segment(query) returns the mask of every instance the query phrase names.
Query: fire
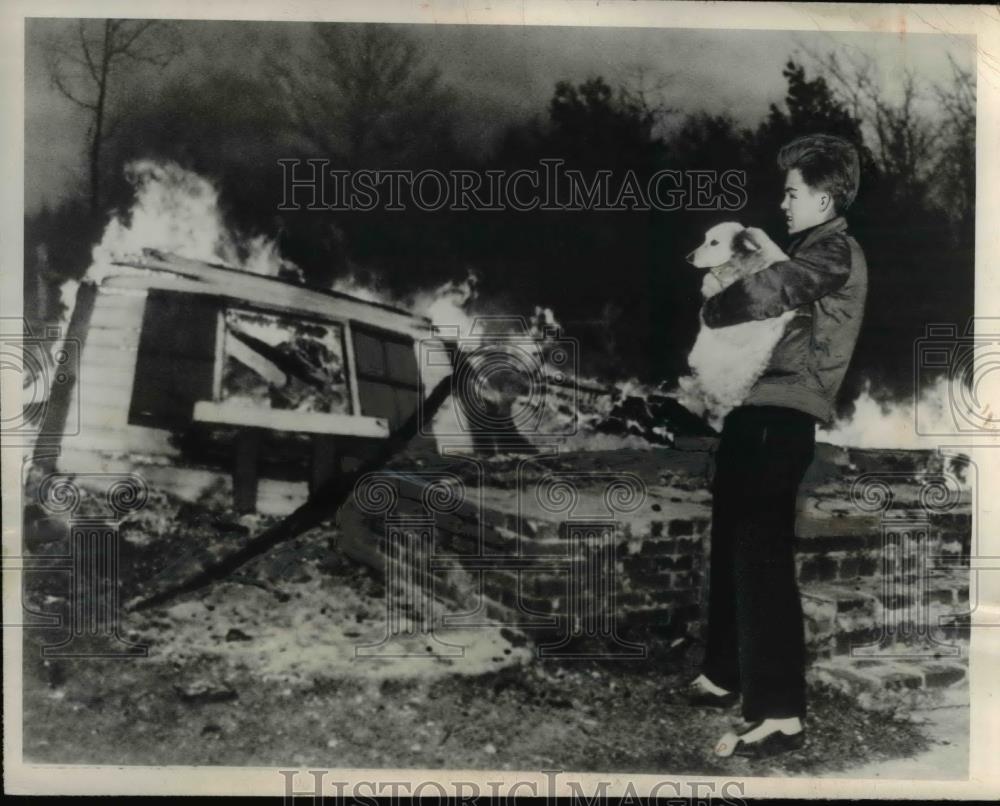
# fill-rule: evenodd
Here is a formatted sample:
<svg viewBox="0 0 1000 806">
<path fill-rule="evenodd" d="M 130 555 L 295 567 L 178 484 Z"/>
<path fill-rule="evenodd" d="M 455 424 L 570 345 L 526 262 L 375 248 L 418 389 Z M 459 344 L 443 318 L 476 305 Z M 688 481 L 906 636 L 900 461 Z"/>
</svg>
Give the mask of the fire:
<svg viewBox="0 0 1000 806">
<path fill-rule="evenodd" d="M 116 216 L 107 226 L 84 278 L 97 283 L 111 273 L 143 270 L 113 266 L 113 261 L 140 255 L 145 247 L 207 262 L 219 263 L 261 275 L 303 278 L 300 268 L 281 257 L 276 243 L 265 236 L 242 237 L 227 227 L 220 205 L 218 189 L 208 180 L 173 163 L 139 160 L 128 165 L 128 176 L 136 188 L 135 202 L 127 215 Z M 456 335 L 466 347 L 480 343 L 484 336 L 505 333 L 534 341 L 542 350 L 559 323 L 551 309 L 538 306 L 528 317 L 502 317 L 479 297 L 477 276 L 472 269 L 463 280 L 449 282 L 406 298 L 398 298 L 349 278 L 335 280 L 331 288 L 364 300 L 404 307 L 429 319 L 433 325 Z M 923 393 L 916 406 L 905 402 L 888 404 L 878 401 L 868 385 L 855 403 L 854 414 L 819 432 L 819 438 L 840 445 L 870 448 L 936 448 L 942 434 L 955 434 L 955 418 L 951 406 L 956 398 L 954 384 L 943 378 Z M 664 391 L 632 380 L 612 389 L 600 381 L 562 375 L 559 382 L 562 389 L 574 384 L 608 392 L 594 392 L 587 406 L 567 406 L 567 394 L 547 395 L 545 412 L 554 435 L 564 423 L 576 423 L 574 447 L 580 450 L 591 437 L 599 440 L 601 450 L 624 438 L 594 431 L 616 400 L 654 399 Z M 667 393 L 699 418 L 705 414 L 683 378 L 676 389 Z M 69 279 L 60 289 L 64 304 L 63 329 L 68 323 L 79 282 Z M 985 394 L 986 417 L 996 423 L 988 411 L 989 401 L 1000 399 L 1000 395 Z M 667 423 L 660 429 L 668 440 L 672 437 Z M 645 440 L 628 436 L 629 447 Z M 548 377 L 550 368 L 542 362 L 541 371 Z M 425 384 L 435 381 L 425 373 Z"/>
<path fill-rule="evenodd" d="M 126 166 L 127 177 L 135 188 L 135 201 L 127 214 L 115 216 L 107 226 L 98 245 L 94 247 L 85 280 L 98 283 L 111 274 L 142 273 L 148 270 L 115 265 L 118 261 L 141 258 L 144 249 L 153 249 L 187 258 L 225 265 L 265 276 L 304 277 L 299 267 L 281 257 L 277 244 L 263 234 L 245 238 L 226 226 L 217 187 L 210 181 L 173 163 L 138 160 Z M 364 300 L 406 308 L 429 319 L 433 325 L 458 338 L 464 349 L 482 342 L 483 336 L 508 333 L 543 344 L 558 323 L 551 309 L 538 307 L 530 317 L 498 317 L 496 311 L 487 311 L 478 298 L 478 278 L 472 269 L 463 280 L 447 282 L 434 289 L 422 291 L 407 298 L 399 298 L 348 277 L 335 280 L 330 289 Z M 64 325 L 68 323 L 79 282 L 70 279 L 61 288 L 66 310 Z M 432 387 L 443 368 L 423 372 L 425 383 Z M 486 389 L 487 397 L 498 390 Z"/>
<path fill-rule="evenodd" d="M 831 443 L 850 447 L 937 450 L 949 436 L 961 434 L 963 421 L 962 408 L 968 397 L 968 389 L 959 378 L 942 375 L 922 391 L 915 404 L 911 401 L 886 402 L 877 400 L 872 394 L 871 385 L 867 384 L 855 403 L 855 409 L 852 415 L 836 422 L 831 429 L 821 429 L 817 437 Z M 989 395 L 982 399 L 982 418 L 996 422 L 989 409 Z M 969 422 L 977 422 L 976 417 L 968 417 Z M 1000 399 L 994 393 L 992 400 Z"/>
<path fill-rule="evenodd" d="M 120 272 L 122 268 L 112 266 L 112 261 L 141 255 L 143 248 L 151 248 L 196 260 L 233 266 L 257 273 L 274 276 L 280 272 L 282 262 L 273 243 L 262 237 L 251 238 L 242 243 L 245 256 L 241 256 L 240 241 L 225 226 L 216 187 L 206 179 L 173 163 L 160 163 L 149 160 L 138 160 L 127 165 L 126 175 L 136 190 L 135 202 L 126 216 L 118 215 L 107 225 L 100 243 L 92 251 L 92 263 L 86 275 L 87 279 L 98 281 L 111 272 Z"/>
</svg>

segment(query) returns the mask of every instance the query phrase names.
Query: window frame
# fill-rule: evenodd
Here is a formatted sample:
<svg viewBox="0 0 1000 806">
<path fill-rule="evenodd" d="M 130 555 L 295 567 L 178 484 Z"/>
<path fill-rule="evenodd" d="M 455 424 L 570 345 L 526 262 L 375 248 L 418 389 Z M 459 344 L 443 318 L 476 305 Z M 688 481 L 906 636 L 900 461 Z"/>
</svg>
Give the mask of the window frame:
<svg viewBox="0 0 1000 806">
<path fill-rule="evenodd" d="M 217 313 L 215 355 L 212 403 L 223 403 L 221 386 L 224 369 L 226 329 L 225 318 L 227 310 L 232 309 L 284 317 L 295 317 L 298 321 L 312 323 L 322 326 L 337 325 L 340 331 L 340 343 L 349 407 L 346 416 L 360 416 L 360 408 L 356 390 L 357 382 L 352 340 L 349 336 L 350 320 L 323 316 L 311 313 L 301 315 L 286 308 L 273 307 L 251 302 L 247 302 L 231 297 L 223 297 Z"/>
</svg>

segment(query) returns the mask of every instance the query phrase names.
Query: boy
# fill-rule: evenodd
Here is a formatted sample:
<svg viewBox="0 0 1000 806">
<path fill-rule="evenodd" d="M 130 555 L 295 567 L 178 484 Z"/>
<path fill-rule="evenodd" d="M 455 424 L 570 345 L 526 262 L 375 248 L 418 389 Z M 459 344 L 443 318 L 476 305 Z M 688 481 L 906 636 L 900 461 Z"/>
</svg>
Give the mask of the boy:
<svg viewBox="0 0 1000 806">
<path fill-rule="evenodd" d="M 703 317 L 708 327 L 722 327 L 796 311 L 764 372 L 743 403 L 726 417 L 716 458 L 711 539 L 709 615 L 706 653 L 700 677 L 674 692 L 674 700 L 693 705 L 726 707 L 742 696 L 742 711 L 749 728 L 725 735 L 716 746 L 716 754 L 762 757 L 800 747 L 804 739 L 805 696 L 803 619 L 796 579 L 794 532 L 797 489 L 814 455 L 815 423 L 833 419 L 835 399 L 851 357 L 861 324 L 867 285 L 866 259 L 841 216 L 856 197 L 860 174 L 858 153 L 850 143 L 827 134 L 801 137 L 781 148 L 777 163 L 786 174 L 783 204 L 789 233 L 794 237 L 787 252 L 790 257 L 734 284 L 705 302 Z M 755 240 L 766 241 L 766 233 L 753 229 Z"/>
</svg>

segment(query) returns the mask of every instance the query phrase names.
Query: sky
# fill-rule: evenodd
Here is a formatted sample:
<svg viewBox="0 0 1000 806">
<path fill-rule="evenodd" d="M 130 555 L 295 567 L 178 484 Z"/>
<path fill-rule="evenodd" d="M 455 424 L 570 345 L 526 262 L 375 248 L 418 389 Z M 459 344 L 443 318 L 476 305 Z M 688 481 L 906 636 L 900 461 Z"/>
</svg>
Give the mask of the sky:
<svg viewBox="0 0 1000 806">
<path fill-rule="evenodd" d="M 402 26 L 425 47 L 428 62 L 438 65 L 443 82 L 456 90 L 459 136 L 469 147 L 486 149 L 506 124 L 543 114 L 558 80 L 578 82 L 600 74 L 613 85 L 626 79 L 637 66 L 666 83 L 665 100 L 683 112 L 729 113 L 741 124 L 754 125 L 764 117 L 770 103 L 781 103 L 786 88 L 781 69 L 790 56 L 809 63 L 806 51 L 821 53 L 836 51 L 844 57 L 865 53 L 874 57 L 886 93 L 897 93 L 904 70 L 911 69 L 926 89 L 950 76 L 949 55 L 965 68 L 974 68 L 974 41 L 970 38 L 921 34 L 737 31 L 683 29 L 428 25 Z M 45 63 L 45 38 L 76 23 L 64 20 L 34 20 L 28 25 L 25 69 L 26 207 L 30 213 L 46 202 L 54 205 L 83 181 L 87 116 L 53 88 Z M 186 50 L 166 71 L 135 70 L 127 78 L 152 93 L 168 79 L 195 73 L 211 62 L 238 70 L 254 70 L 264 52 L 275 46 L 301 50 L 311 33 L 308 23 L 210 22 L 189 21 L 181 24 Z M 935 115 L 934 104 L 927 100 L 926 111 Z"/>
</svg>

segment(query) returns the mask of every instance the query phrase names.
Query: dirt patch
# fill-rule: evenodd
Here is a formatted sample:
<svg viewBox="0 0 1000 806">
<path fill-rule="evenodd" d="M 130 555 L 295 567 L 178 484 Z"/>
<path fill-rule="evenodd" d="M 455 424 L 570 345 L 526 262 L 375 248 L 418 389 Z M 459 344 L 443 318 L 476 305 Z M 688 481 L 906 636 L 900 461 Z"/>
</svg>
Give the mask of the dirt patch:
<svg viewBox="0 0 1000 806">
<path fill-rule="evenodd" d="M 318 767 L 378 767 L 604 771 L 748 776 L 829 774 L 862 764 L 913 756 L 931 746 L 916 727 L 858 710 L 848 699 L 827 695 L 812 697 L 809 740 L 803 751 L 769 762 L 714 758 L 711 750 L 718 737 L 733 725 L 736 715 L 662 705 L 665 688 L 677 679 L 676 666 L 668 671 L 652 660 L 619 669 L 615 664 L 533 662 L 478 675 L 388 677 L 322 676 L 298 684 L 263 680 L 245 670 L 231 668 L 218 657 L 204 656 L 167 664 L 150 661 L 76 661 L 62 670 L 63 678 L 30 654 L 25 695 L 25 756 L 32 761 L 116 764 L 201 764 Z M 228 686 L 236 696 L 222 700 L 181 697 L 178 688 L 202 681 Z"/>
</svg>

